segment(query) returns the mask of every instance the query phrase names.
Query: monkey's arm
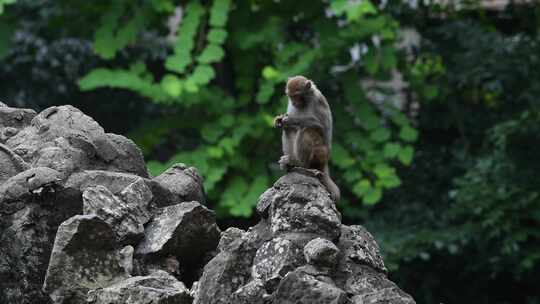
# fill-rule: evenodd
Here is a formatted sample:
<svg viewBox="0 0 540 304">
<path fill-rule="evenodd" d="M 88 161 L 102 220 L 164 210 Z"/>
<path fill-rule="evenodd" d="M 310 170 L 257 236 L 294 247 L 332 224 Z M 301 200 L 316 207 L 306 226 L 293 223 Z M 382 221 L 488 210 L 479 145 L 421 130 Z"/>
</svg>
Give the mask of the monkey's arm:
<svg viewBox="0 0 540 304">
<path fill-rule="evenodd" d="M 325 128 L 315 116 L 293 116 L 289 115 L 284 117 L 281 120 L 283 128 L 292 127 L 304 127 L 317 129 L 323 135 Z"/>
</svg>

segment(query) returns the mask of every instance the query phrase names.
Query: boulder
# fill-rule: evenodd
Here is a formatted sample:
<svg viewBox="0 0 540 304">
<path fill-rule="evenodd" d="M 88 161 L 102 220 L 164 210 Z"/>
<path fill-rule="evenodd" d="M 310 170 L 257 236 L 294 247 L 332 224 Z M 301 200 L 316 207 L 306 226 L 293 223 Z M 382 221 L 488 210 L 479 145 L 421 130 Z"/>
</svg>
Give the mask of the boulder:
<svg viewBox="0 0 540 304">
<path fill-rule="evenodd" d="M 326 267 L 331 267 L 336 266 L 339 252 L 339 249 L 331 242 L 325 239 L 321 238 L 317 238 L 312 240 L 305 246 L 303 251 L 306 259 L 307 263 L 314 265 Z"/>
<path fill-rule="evenodd" d="M 203 187 L 203 180 L 195 167 L 189 167 L 182 163 L 179 163 L 174 165 L 160 175 L 154 178 L 153 180 L 163 187 L 170 190 L 170 194 L 167 200 L 173 204 L 189 201 L 196 201 L 205 205 L 206 199 Z"/>
<path fill-rule="evenodd" d="M 305 263 L 302 252 L 302 248 L 298 246 L 294 243 L 288 240 L 277 237 L 265 243 L 258 249 L 253 261 L 252 271 L 251 276 L 256 280 L 260 280 L 267 291 L 272 292 L 276 289 L 277 285 L 287 273 L 293 270 L 297 267 Z"/>
<path fill-rule="evenodd" d="M 328 193 L 322 184 L 316 178 L 298 173 L 289 173 L 278 180 L 271 189 L 262 194 L 258 204 L 257 208 L 262 215 L 268 212 L 268 216 L 272 232 L 275 237 L 281 234 L 300 233 L 323 237 L 332 240 L 338 240 L 340 233 L 341 217 Z"/>
<path fill-rule="evenodd" d="M 54 304 L 67 303 L 85 303 L 88 291 L 106 286 L 111 285 L 129 277 L 129 267 L 125 266 L 131 264 L 129 250 L 120 250 L 117 244 L 111 227 L 104 221 L 95 215 L 77 215 L 67 220 L 59 226 L 43 286 L 43 291 L 49 294 Z"/>
<path fill-rule="evenodd" d="M 348 302 L 347 294 L 341 289 L 331 283 L 319 280 L 315 276 L 298 269 L 289 273 L 288 273 L 280 283 L 273 299 L 273 304 L 344 304 Z"/>
<path fill-rule="evenodd" d="M 157 271 L 148 276 L 137 276 L 129 278 L 104 288 L 101 288 L 90 291 L 86 303 L 91 304 L 166 304 L 172 303 L 179 304 L 192 304 L 192 299 L 188 290 L 183 283 L 177 280 L 165 272 L 161 271 Z"/>
<path fill-rule="evenodd" d="M 144 224 L 150 220 L 150 214 L 146 208 L 152 196 L 143 197 L 141 201 L 136 195 L 131 202 L 126 202 L 116 196 L 103 186 L 99 185 L 94 187 L 88 187 L 83 193 L 83 202 L 84 214 L 95 214 L 111 226 L 116 236 L 119 243 L 124 244 L 136 244 L 144 235 Z M 148 194 L 151 191 L 147 188 Z M 133 193 L 130 189 L 127 192 Z"/>
</svg>

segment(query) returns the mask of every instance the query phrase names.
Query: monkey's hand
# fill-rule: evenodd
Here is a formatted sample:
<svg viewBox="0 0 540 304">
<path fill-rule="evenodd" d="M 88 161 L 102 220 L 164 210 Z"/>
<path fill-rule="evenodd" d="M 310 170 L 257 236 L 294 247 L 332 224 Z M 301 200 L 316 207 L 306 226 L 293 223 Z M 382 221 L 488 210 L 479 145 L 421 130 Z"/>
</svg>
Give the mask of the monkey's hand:
<svg viewBox="0 0 540 304">
<path fill-rule="evenodd" d="M 286 119 L 287 114 L 283 114 L 276 116 L 274 119 L 274 127 L 277 128 L 283 128 L 284 124 L 283 121 L 285 117 Z"/>
</svg>

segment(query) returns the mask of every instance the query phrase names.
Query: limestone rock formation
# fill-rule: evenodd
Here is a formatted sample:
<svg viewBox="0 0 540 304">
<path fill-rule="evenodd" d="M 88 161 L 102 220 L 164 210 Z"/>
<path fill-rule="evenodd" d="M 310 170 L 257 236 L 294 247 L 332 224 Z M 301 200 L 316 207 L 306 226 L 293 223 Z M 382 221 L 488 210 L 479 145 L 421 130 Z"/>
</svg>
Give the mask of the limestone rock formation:
<svg viewBox="0 0 540 304">
<path fill-rule="evenodd" d="M 91 118 L 71 106 L 51 107 L 38 114 L 31 110 L 10 108 L 2 104 L 0 108 L 0 242 L 0 303 L 35 304 L 64 303 L 148 303 L 149 299 L 158 303 L 191 303 L 191 296 L 187 287 L 177 279 L 201 273 L 204 261 L 212 257 L 220 236 L 213 212 L 193 201 L 205 202 L 202 180 L 196 169 L 179 163 L 158 178 L 150 179 L 142 155 L 133 142 L 122 136 L 107 133 Z M 154 267 L 157 262 L 136 253 L 135 249 L 145 238 L 145 226 L 159 218 L 162 209 L 168 206 L 184 210 L 181 228 L 163 225 L 171 233 L 167 236 L 180 248 L 196 247 L 192 256 L 188 250 L 168 252 L 161 262 L 166 263 L 164 267 Z M 168 271 L 166 276 L 161 269 Z"/>
<path fill-rule="evenodd" d="M 362 226 L 346 226 L 341 224 L 341 217 L 327 191 L 317 179 L 297 173 L 289 173 L 280 179 L 269 189 L 261 195 L 257 208 L 262 218 L 259 224 L 244 232 L 234 228 L 226 230 L 222 235 L 216 256 L 205 266 L 203 275 L 197 285 L 194 297 L 194 304 L 257 303 L 263 304 L 352 303 L 415 303 L 411 297 L 402 291 L 386 277 L 386 271 L 378 246 L 371 235 Z"/>
<path fill-rule="evenodd" d="M 0 103 L 0 250 L 0 303 L 33 304 L 140 304 L 144 303 L 169 304 L 194 304 L 390 303 L 409 304 L 415 301 L 386 277 L 386 269 L 375 240 L 364 227 L 341 225 L 341 216 L 327 191 L 316 178 L 298 173 L 286 174 L 260 196 L 257 207 L 261 222 L 245 231 L 237 228 L 220 231 L 216 224 L 214 212 L 203 205 L 206 201 L 202 178 L 196 169 L 179 163 L 155 178 L 149 177 L 142 155 L 134 143 L 124 137 L 106 132 L 91 118 L 71 106 L 52 107 L 39 113 L 26 109 L 14 109 Z"/>
</svg>

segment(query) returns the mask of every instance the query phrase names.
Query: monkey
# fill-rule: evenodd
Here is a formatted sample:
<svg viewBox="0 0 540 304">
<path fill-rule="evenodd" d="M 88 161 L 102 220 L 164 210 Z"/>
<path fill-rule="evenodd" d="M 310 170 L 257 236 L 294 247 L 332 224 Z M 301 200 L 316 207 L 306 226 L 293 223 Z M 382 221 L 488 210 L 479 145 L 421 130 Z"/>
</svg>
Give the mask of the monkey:
<svg viewBox="0 0 540 304">
<path fill-rule="evenodd" d="M 274 127 L 282 129 L 282 142 L 283 156 L 279 159 L 280 168 L 285 171 L 296 171 L 311 174 L 318 178 L 327 189 L 335 202 L 339 201 L 340 195 L 340 190 L 330 177 L 328 163 L 330 155 L 332 139 L 332 114 L 328 103 L 325 97 L 318 89 L 312 81 L 303 76 L 295 76 L 288 79 L 285 90 L 288 100 L 287 113 L 277 116 L 274 120 Z"/>
</svg>

